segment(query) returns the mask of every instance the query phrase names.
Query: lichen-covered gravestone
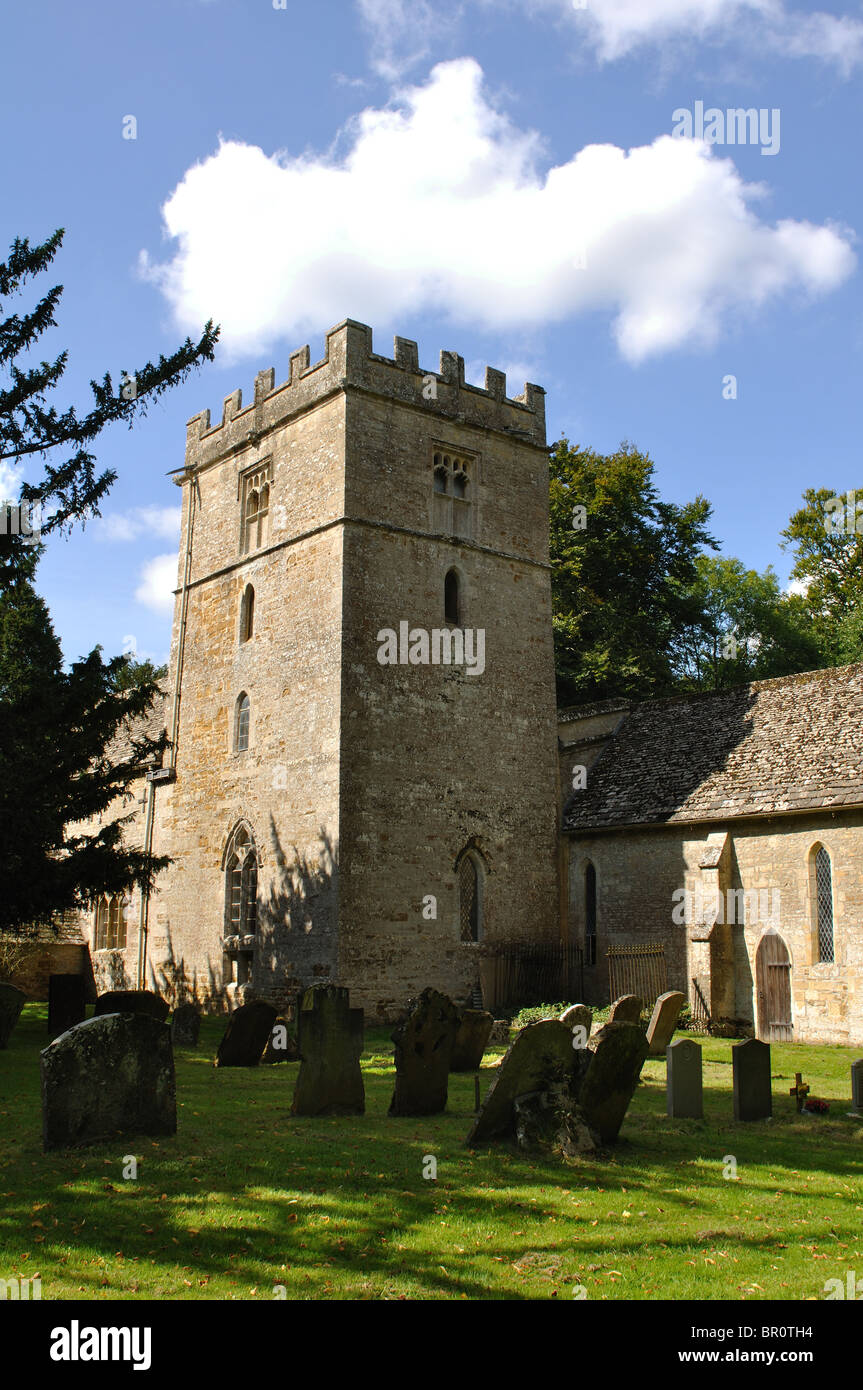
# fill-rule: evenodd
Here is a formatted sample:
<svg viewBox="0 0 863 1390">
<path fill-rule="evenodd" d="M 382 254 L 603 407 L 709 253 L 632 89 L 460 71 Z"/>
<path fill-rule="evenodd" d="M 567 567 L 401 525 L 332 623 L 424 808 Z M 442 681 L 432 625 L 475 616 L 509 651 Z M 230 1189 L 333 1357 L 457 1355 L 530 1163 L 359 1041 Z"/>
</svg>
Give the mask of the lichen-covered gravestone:
<svg viewBox="0 0 863 1390">
<path fill-rule="evenodd" d="M 0 983 L 0 1049 L 5 1049 L 26 1001 L 26 995 L 16 987 L 7 983 Z"/>
<path fill-rule="evenodd" d="M 642 1007 L 642 1002 L 640 998 L 630 993 L 619 997 L 612 1005 L 609 1017 L 609 1023 L 625 1022 L 630 1023 L 639 1023 Z"/>
<path fill-rule="evenodd" d="M 168 1026 L 144 1014 L 112 1014 L 90 1019 L 65 1032 L 40 1054 L 43 1120 L 43 1146 L 46 1151 L 107 1141 L 119 1134 L 170 1135 L 176 1133 L 176 1109 L 174 1063 Z"/>
<path fill-rule="evenodd" d="M 326 1114 L 363 1114 L 365 1109 L 360 1057 L 363 1045 L 364 1010 L 350 1008 L 348 988 L 322 983 L 312 987 L 304 994 L 298 1016 L 301 1065 L 293 1097 L 292 1114 L 314 1116 Z"/>
<path fill-rule="evenodd" d="M 590 1129 L 605 1143 L 616 1139 L 639 1080 L 643 1063 L 647 1054 L 647 1041 L 644 1031 L 634 1022 L 609 1022 L 589 1041 L 587 1051 L 591 1058 L 577 1098 L 578 1108 Z"/>
<path fill-rule="evenodd" d="M 171 1019 L 170 1029 L 172 1042 L 175 1047 L 186 1048 L 195 1048 L 198 1044 L 201 1019 L 199 1009 L 192 1003 L 179 1004 L 174 1010 Z"/>
<path fill-rule="evenodd" d="M 569 1027 L 577 1046 L 579 1045 L 578 1038 L 583 1039 L 581 1045 L 585 1045 L 590 1036 L 593 1018 L 593 1010 L 584 1003 L 577 1003 L 570 1006 L 561 1014 L 560 1021 Z M 577 1035 L 575 1029 L 580 1030 Z"/>
<path fill-rule="evenodd" d="M 732 1046 L 734 1118 L 740 1121 L 755 1121 L 772 1117 L 771 1060 L 769 1044 L 754 1039 Z"/>
<path fill-rule="evenodd" d="M 492 1013 L 480 1010 L 463 1010 L 455 1038 L 450 1065 L 450 1071 L 456 1073 L 476 1071 L 481 1065 L 485 1049 L 488 1044 L 494 1022 Z"/>
<path fill-rule="evenodd" d="M 81 974 L 51 974 L 49 978 L 48 1032 L 51 1037 L 55 1038 L 77 1024 L 84 1021 L 86 1014 L 85 980 Z"/>
<path fill-rule="evenodd" d="M 258 1065 L 277 1016 L 277 1010 L 272 1004 L 264 1000 L 254 1000 L 250 1003 L 242 1005 L 229 1016 L 228 1023 L 218 1048 L 215 1063 L 215 1067 L 252 1067 Z"/>
<path fill-rule="evenodd" d="M 458 1009 L 448 997 L 431 988 L 425 988 L 418 997 L 410 1002 L 406 1016 L 396 1027 L 391 1035 L 395 1045 L 396 1082 L 389 1111 L 390 1115 L 418 1116 L 439 1113 L 446 1108 L 451 1059 L 459 1023 Z"/>
<path fill-rule="evenodd" d="M 119 990 L 106 992 L 97 998 L 94 1010 L 94 1018 L 114 1013 L 124 1013 L 143 1014 L 164 1023 L 169 1013 L 169 1004 L 158 995 L 150 991 L 140 990 Z"/>
<path fill-rule="evenodd" d="M 647 1039 L 650 1056 L 665 1056 L 667 1048 L 672 1039 L 681 1010 L 687 999 L 681 991 L 668 991 L 657 998 L 647 1031 Z"/>
<path fill-rule="evenodd" d="M 691 1039 L 679 1038 L 669 1044 L 667 1048 L 667 1113 L 669 1117 L 702 1119 L 703 1112 L 702 1048 Z"/>
<path fill-rule="evenodd" d="M 504 1057 L 477 1118 L 467 1138 L 468 1145 L 484 1143 L 501 1136 L 515 1135 L 516 1119 L 513 1105 L 516 1099 L 529 1093 L 545 1091 L 556 1085 L 568 1085 L 578 1064 L 576 1059 L 585 1055 L 573 1050 L 571 1030 L 558 1020 L 544 1020 L 527 1026 L 520 1030 Z"/>
</svg>

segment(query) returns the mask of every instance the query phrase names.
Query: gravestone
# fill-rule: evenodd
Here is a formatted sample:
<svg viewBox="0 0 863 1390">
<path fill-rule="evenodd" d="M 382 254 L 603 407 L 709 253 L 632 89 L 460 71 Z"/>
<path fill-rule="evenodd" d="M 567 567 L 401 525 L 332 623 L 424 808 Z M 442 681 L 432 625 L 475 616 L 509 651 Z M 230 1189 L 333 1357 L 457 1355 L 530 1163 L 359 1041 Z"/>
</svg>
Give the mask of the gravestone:
<svg viewBox="0 0 863 1390">
<path fill-rule="evenodd" d="M 299 1050 L 297 1040 L 291 1031 L 291 1026 L 288 1020 L 283 1016 L 278 1016 L 275 1020 L 270 1032 L 264 1052 L 260 1063 L 269 1065 L 291 1061 L 299 1060 Z"/>
<path fill-rule="evenodd" d="M 739 1121 L 754 1121 L 772 1117 L 771 1067 L 770 1045 L 756 1039 L 750 1039 L 732 1047 L 734 1118 Z"/>
<path fill-rule="evenodd" d="M 446 1107 L 449 1075 L 454 1043 L 459 1027 L 459 1011 L 448 997 L 431 988 L 425 988 L 420 995 L 409 1003 L 406 1016 L 396 1027 L 391 1036 L 395 1044 L 396 1082 L 388 1114 L 416 1116 L 440 1113 Z"/>
<path fill-rule="evenodd" d="M 647 1051 L 647 1040 L 644 1032 L 636 1022 L 608 1022 L 588 1043 L 587 1056 L 590 1060 L 578 1096 L 578 1108 L 588 1126 L 604 1143 L 616 1139 L 638 1082 Z"/>
<path fill-rule="evenodd" d="M 665 1056 L 667 1048 L 672 1039 L 680 1012 L 686 1001 L 685 995 L 678 991 L 668 991 L 657 998 L 647 1030 L 649 1056 Z"/>
<path fill-rule="evenodd" d="M 690 1039 L 678 1038 L 667 1046 L 667 1113 L 669 1117 L 703 1119 L 702 1050 L 700 1045 Z"/>
<path fill-rule="evenodd" d="M 0 1049 L 5 1049 L 26 1001 L 26 995 L 16 987 L 7 983 L 0 983 Z"/>
<path fill-rule="evenodd" d="M 186 1048 L 196 1048 L 198 1044 L 201 1019 L 199 1009 L 193 1003 L 185 1003 L 177 1006 L 172 1013 L 170 1028 L 173 1047 Z"/>
<path fill-rule="evenodd" d="M 639 1024 L 642 1007 L 642 1002 L 640 998 L 629 993 L 618 998 L 612 1005 L 608 1023 L 625 1022 Z"/>
<path fill-rule="evenodd" d="M 325 1114 L 363 1114 L 365 1109 L 363 1080 L 359 1061 L 363 1046 L 363 1010 L 349 1008 L 349 989 L 330 984 L 312 986 L 305 993 L 298 1013 L 300 1068 L 293 1097 L 292 1114 L 314 1116 Z"/>
<path fill-rule="evenodd" d="M 55 1038 L 85 1019 L 85 980 L 81 974 L 51 974 L 49 978 L 48 1030 L 51 1037 Z"/>
<path fill-rule="evenodd" d="M 560 1016 L 560 1021 L 568 1026 L 571 1030 L 576 1027 L 584 1028 L 586 1037 L 589 1038 L 593 1019 L 593 1010 L 584 1003 L 577 1003 L 568 1007 Z"/>
<path fill-rule="evenodd" d="M 176 1133 L 176 1110 L 174 1066 L 169 1027 L 144 1013 L 103 1015 L 78 1024 L 50 1044 L 40 1056 L 43 1121 L 43 1146 L 45 1151 L 109 1141 L 119 1134 L 170 1135 Z"/>
<path fill-rule="evenodd" d="M 254 1000 L 249 1003 L 242 1005 L 231 1013 L 224 1033 L 219 1045 L 214 1065 L 218 1067 L 252 1067 L 258 1065 L 277 1016 L 276 1007 L 264 1000 Z"/>
<path fill-rule="evenodd" d="M 126 1013 L 143 1014 L 153 1018 L 160 1022 L 165 1022 L 169 1012 L 169 1004 L 158 995 L 150 991 L 142 990 L 109 991 L 97 997 L 94 1012 L 94 1018 L 114 1013 Z"/>
<path fill-rule="evenodd" d="M 851 1114 L 856 1117 L 863 1117 L 863 1059 L 858 1059 L 851 1066 L 852 1110 Z"/>
<path fill-rule="evenodd" d="M 529 1092 L 546 1091 L 556 1084 L 569 1085 L 584 1053 L 576 1053 L 573 1048 L 571 1030 L 559 1020 L 545 1020 L 528 1025 L 519 1031 L 502 1060 L 477 1118 L 467 1138 L 467 1144 L 472 1145 L 515 1134 L 514 1101 Z"/>
<path fill-rule="evenodd" d="M 450 1070 L 457 1073 L 475 1071 L 481 1066 L 483 1055 L 489 1040 L 494 1021 L 491 1013 L 479 1010 L 465 1010 L 462 1014 L 456 1035 L 450 1065 Z"/>
</svg>

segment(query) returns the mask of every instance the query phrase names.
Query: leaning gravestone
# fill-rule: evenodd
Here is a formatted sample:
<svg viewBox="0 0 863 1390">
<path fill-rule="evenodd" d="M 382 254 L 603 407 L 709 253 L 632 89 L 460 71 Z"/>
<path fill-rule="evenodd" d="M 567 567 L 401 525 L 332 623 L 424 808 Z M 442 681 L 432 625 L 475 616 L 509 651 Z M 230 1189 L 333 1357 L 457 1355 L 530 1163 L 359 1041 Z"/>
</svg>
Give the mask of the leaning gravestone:
<svg viewBox="0 0 863 1390">
<path fill-rule="evenodd" d="M 668 991 L 657 998 L 647 1030 L 647 1039 L 650 1056 L 665 1056 L 667 1048 L 672 1039 L 680 1012 L 686 1001 L 685 995 L 679 991 Z"/>
<path fill-rule="evenodd" d="M 173 1047 L 188 1048 L 196 1048 L 198 1044 L 201 1018 L 198 1008 L 193 1003 L 185 1003 L 177 1006 L 172 1013 L 170 1028 Z"/>
<path fill-rule="evenodd" d="M 560 1016 L 560 1021 L 570 1027 L 571 1030 L 576 1027 L 584 1028 L 586 1038 L 590 1036 L 593 1018 L 593 1011 L 587 1004 L 577 1003 L 568 1007 Z"/>
<path fill-rule="evenodd" d="M 51 974 L 49 978 L 48 1030 L 51 1037 L 55 1038 L 77 1024 L 84 1021 L 86 1016 L 85 984 L 84 977 L 79 974 Z"/>
<path fill-rule="evenodd" d="M 0 1049 L 5 1049 L 26 1001 L 26 995 L 16 987 L 7 983 L 0 983 Z"/>
<path fill-rule="evenodd" d="M 331 984 L 312 986 L 304 995 L 298 1013 L 300 1068 L 293 1097 L 292 1114 L 314 1116 L 326 1114 L 363 1114 L 365 1109 L 363 1080 L 359 1060 L 362 1052 L 364 1019 L 363 1010 L 349 1008 L 349 989 Z"/>
<path fill-rule="evenodd" d="M 754 1038 L 732 1046 L 734 1118 L 740 1121 L 754 1121 L 772 1117 L 771 1062 L 769 1045 Z"/>
<path fill-rule="evenodd" d="M 620 996 L 612 1005 L 608 1023 L 624 1022 L 631 1023 L 639 1023 L 642 1007 L 642 1002 L 640 998 L 631 994 Z"/>
<path fill-rule="evenodd" d="M 144 1014 L 162 1022 L 166 1021 L 169 1011 L 169 1004 L 158 995 L 150 991 L 142 990 L 120 990 L 110 991 L 98 996 L 94 1011 L 94 1018 L 114 1013 L 125 1013 Z"/>
<path fill-rule="evenodd" d="M 647 1050 L 647 1038 L 638 1023 L 619 1022 L 606 1023 L 588 1043 L 587 1053 L 590 1060 L 578 1097 L 578 1108 L 590 1129 L 605 1143 L 616 1139 L 638 1082 Z"/>
<path fill-rule="evenodd" d="M 396 1080 L 389 1115 L 417 1116 L 440 1113 L 446 1107 L 449 1075 L 453 1049 L 459 1025 L 459 1011 L 448 997 L 431 988 L 425 988 L 420 995 L 409 1003 L 407 1015 L 396 1027 L 391 1035 L 395 1045 Z"/>
<path fill-rule="evenodd" d="M 491 1013 L 480 1010 L 466 1010 L 462 1013 L 456 1035 L 449 1070 L 456 1073 L 476 1071 L 481 1065 L 484 1052 L 489 1040 L 494 1021 Z"/>
<path fill-rule="evenodd" d="M 76 1025 L 49 1045 L 40 1055 L 44 1151 L 109 1141 L 119 1134 L 170 1135 L 176 1133 L 175 1075 L 169 1029 L 162 1023 L 141 1013 L 104 1015 Z"/>
<path fill-rule="evenodd" d="M 279 1015 L 275 1020 L 270 1032 L 264 1052 L 261 1058 L 261 1063 L 268 1065 L 291 1061 L 297 1061 L 299 1057 L 299 1050 L 296 1038 L 291 1031 L 291 1026 L 287 1018 Z"/>
<path fill-rule="evenodd" d="M 855 1117 L 863 1118 L 863 1059 L 858 1059 L 851 1066 L 852 1112 L 848 1112 Z"/>
<path fill-rule="evenodd" d="M 520 1030 L 504 1057 L 466 1142 L 470 1145 L 487 1142 L 497 1137 L 514 1134 L 516 1119 L 514 1111 L 514 1100 L 528 1093 L 545 1091 L 557 1084 L 569 1084 L 578 1065 L 577 1059 L 586 1054 L 573 1051 L 571 1030 L 559 1020 L 544 1020 L 527 1026 Z"/>
<path fill-rule="evenodd" d="M 252 1067 L 258 1065 L 277 1016 L 276 1007 L 264 1000 L 255 1000 L 241 1006 L 232 1012 L 219 1045 L 214 1065 L 218 1067 Z"/>
<path fill-rule="evenodd" d="M 702 1048 L 691 1039 L 678 1038 L 667 1046 L 667 1113 L 669 1117 L 702 1119 L 703 1113 Z"/>
</svg>

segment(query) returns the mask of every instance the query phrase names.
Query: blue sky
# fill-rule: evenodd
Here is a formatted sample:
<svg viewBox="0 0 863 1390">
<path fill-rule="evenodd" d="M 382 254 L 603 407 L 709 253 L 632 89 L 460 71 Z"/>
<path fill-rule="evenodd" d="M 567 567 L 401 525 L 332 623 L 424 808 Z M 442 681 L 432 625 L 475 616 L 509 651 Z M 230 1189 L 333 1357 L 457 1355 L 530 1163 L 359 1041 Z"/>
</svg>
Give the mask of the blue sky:
<svg viewBox="0 0 863 1390">
<path fill-rule="evenodd" d="M 308 341 L 317 360 L 327 327 L 347 316 L 372 323 L 377 350 L 391 353 L 393 333 L 419 340 L 421 365 L 436 370 L 440 348 L 458 350 L 479 383 L 486 363 L 507 370 L 510 395 L 530 378 L 548 389 L 549 434 L 608 451 L 627 438 L 655 458 L 662 495 L 681 502 L 702 491 L 714 504 L 713 529 L 725 553 L 788 577 L 778 534 L 809 484 L 843 490 L 863 483 L 858 454 L 863 325 L 857 233 L 863 226 L 859 149 L 863 8 L 857 3 L 800 6 L 778 0 L 516 0 L 429 4 L 392 0 L 152 0 L 145 6 L 51 1 L 13 8 L 4 21 L 2 244 L 67 228 L 53 279 L 66 285 L 58 328 L 44 349 L 70 351 L 64 402 L 86 403 L 87 381 L 169 351 L 212 316 L 224 326 L 218 360 L 154 406 L 145 420 L 102 436 L 98 458 L 120 474 L 98 521 L 49 546 L 38 577 L 69 660 L 100 644 L 165 659 L 169 644 L 179 494 L 166 474 L 182 465 L 186 420 L 274 364 L 278 382 L 287 376 L 289 353 Z M 671 135 L 700 101 L 704 109 L 764 111 L 764 140 L 742 145 Z M 736 377 L 737 399 L 723 398 L 723 378 Z"/>
</svg>

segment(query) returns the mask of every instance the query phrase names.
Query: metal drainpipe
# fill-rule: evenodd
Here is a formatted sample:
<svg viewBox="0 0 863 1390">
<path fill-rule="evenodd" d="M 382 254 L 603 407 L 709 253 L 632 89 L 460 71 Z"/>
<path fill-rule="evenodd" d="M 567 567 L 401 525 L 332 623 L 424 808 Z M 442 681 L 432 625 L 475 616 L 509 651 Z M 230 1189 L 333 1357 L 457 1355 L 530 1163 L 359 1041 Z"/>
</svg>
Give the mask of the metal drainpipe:
<svg viewBox="0 0 863 1390">
<path fill-rule="evenodd" d="M 178 644 L 177 668 L 175 682 L 171 727 L 169 762 L 168 767 L 172 773 L 176 768 L 177 735 L 179 725 L 180 693 L 183 667 L 194 522 L 196 507 L 197 481 L 192 477 L 187 524 Z M 150 893 L 145 887 L 142 891 L 139 930 L 138 971 L 138 989 L 145 989 Z M 148 800 L 145 830 L 145 854 L 149 860 L 152 853 L 156 782 L 148 779 Z"/>
</svg>

